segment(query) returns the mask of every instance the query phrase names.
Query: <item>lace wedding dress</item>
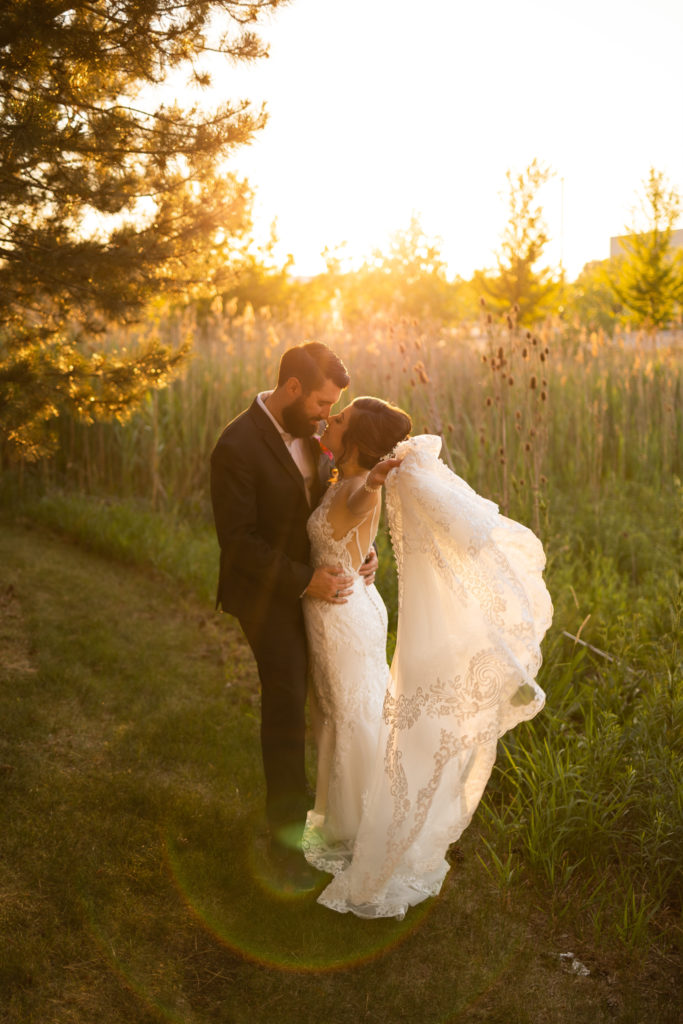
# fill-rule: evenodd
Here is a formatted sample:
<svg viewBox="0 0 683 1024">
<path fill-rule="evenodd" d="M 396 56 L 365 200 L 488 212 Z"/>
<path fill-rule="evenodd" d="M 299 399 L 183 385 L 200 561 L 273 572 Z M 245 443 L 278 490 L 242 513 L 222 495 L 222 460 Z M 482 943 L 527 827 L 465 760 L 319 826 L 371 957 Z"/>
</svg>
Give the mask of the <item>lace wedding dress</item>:
<svg viewBox="0 0 683 1024">
<path fill-rule="evenodd" d="M 385 662 L 386 613 L 375 589 L 357 580 L 350 602 L 337 606 L 311 600 L 304 602 L 315 690 L 319 760 L 317 800 L 304 832 L 304 850 L 310 863 L 335 875 L 318 900 L 332 909 L 365 917 L 403 917 L 408 907 L 438 893 L 448 868 L 445 852 L 469 824 L 494 765 L 498 737 L 522 720 L 532 718 L 543 706 L 545 696 L 534 680 L 541 663 L 540 642 L 552 619 L 552 605 L 541 576 L 546 561 L 541 543 L 529 529 L 501 515 L 496 505 L 478 495 L 439 460 L 441 438 L 424 434 L 401 443 L 395 450 L 403 464 L 389 475 L 386 485 L 387 514 L 398 571 L 399 601 L 397 643 L 390 673 Z M 342 537 L 329 520 L 336 489 L 331 488 L 308 522 L 315 565 L 340 562 L 348 572 L 357 567 L 350 554 L 360 546 L 369 551 L 367 521 Z"/>
</svg>

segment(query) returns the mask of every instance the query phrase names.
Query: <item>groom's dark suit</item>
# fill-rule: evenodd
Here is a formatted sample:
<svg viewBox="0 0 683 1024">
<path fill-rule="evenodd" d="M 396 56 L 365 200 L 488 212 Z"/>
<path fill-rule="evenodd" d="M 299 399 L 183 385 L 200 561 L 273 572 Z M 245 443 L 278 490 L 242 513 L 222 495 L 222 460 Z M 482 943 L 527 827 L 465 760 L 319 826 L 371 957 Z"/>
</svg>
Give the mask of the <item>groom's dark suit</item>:
<svg viewBox="0 0 683 1024">
<path fill-rule="evenodd" d="M 302 476 L 276 427 L 257 402 L 226 426 L 211 456 L 211 492 L 216 528 L 221 551 L 217 605 L 238 618 L 256 658 L 261 684 L 261 739 L 267 790 L 267 813 L 272 828 L 304 818 L 308 803 L 304 766 L 304 754 L 307 651 L 301 597 L 313 574 L 305 522 L 323 493 L 331 465 L 315 439 L 309 439 L 315 471 L 309 506 Z"/>
</svg>

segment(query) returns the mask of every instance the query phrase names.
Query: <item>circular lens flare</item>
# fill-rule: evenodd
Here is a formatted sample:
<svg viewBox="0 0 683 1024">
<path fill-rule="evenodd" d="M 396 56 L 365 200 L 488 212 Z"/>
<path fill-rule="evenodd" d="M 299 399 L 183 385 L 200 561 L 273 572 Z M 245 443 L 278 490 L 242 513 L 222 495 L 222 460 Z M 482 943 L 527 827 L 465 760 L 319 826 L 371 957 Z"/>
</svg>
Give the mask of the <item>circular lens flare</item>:
<svg viewBox="0 0 683 1024">
<path fill-rule="evenodd" d="M 207 871 L 207 858 L 173 840 L 167 833 L 165 840 L 166 863 L 175 888 L 189 911 L 215 939 L 239 954 L 264 965 L 284 970 L 307 972 L 324 972 L 365 963 L 395 947 L 419 927 L 434 905 L 434 900 L 429 900 L 410 911 L 405 920 L 387 919 L 360 920 L 352 914 L 337 914 L 317 904 L 316 896 L 326 885 L 324 876 L 316 891 L 304 893 L 283 891 L 270 870 L 264 842 L 253 841 L 246 849 L 231 851 L 229 862 L 211 863 L 216 871 Z"/>
</svg>

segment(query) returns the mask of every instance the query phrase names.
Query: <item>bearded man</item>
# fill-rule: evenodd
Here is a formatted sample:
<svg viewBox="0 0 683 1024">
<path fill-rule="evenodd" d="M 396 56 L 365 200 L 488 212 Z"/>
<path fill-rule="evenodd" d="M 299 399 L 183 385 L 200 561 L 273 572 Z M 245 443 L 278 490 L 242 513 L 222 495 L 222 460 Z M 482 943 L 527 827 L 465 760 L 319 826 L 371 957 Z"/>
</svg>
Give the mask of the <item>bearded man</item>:
<svg viewBox="0 0 683 1024">
<path fill-rule="evenodd" d="M 307 686 L 308 656 L 301 600 L 304 594 L 333 603 L 344 603 L 353 581 L 337 566 L 311 567 L 306 522 L 322 497 L 331 471 L 330 457 L 321 448 L 316 435 L 350 381 L 344 363 L 322 343 L 308 343 L 288 350 L 282 355 L 276 389 L 259 393 L 250 407 L 230 422 L 221 435 L 211 456 L 211 493 L 216 529 L 221 550 L 217 606 L 237 617 L 256 659 L 261 686 L 261 744 L 266 785 L 266 813 L 269 825 L 271 858 L 282 888 L 307 892 L 316 885 L 316 875 L 300 854 L 300 839 L 310 801 L 305 774 L 305 706 Z M 368 582 L 373 581 L 377 560 L 373 550 L 362 572 Z"/>
</svg>

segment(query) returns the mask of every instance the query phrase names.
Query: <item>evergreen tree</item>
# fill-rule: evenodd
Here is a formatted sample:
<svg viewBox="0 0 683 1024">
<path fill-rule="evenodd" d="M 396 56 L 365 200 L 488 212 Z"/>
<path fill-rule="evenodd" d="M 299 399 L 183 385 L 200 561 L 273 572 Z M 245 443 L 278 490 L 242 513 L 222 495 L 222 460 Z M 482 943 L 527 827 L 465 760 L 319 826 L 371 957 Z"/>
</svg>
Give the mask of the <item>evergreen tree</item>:
<svg viewBox="0 0 683 1024">
<path fill-rule="evenodd" d="M 634 326 L 652 331 L 666 327 L 680 311 L 683 300 L 683 258 L 680 253 L 674 253 L 671 246 L 671 235 L 680 211 L 681 200 L 677 189 L 669 187 L 663 174 L 652 168 L 643 186 L 644 194 L 641 204 L 641 219 L 646 223 L 645 231 L 632 226 L 627 236 L 620 240 L 624 254 L 616 259 L 611 275 L 614 290 L 627 311 L 625 320 Z"/>
<path fill-rule="evenodd" d="M 562 281 L 555 276 L 550 268 L 539 269 L 537 265 L 549 240 L 541 206 L 536 202 L 539 189 L 550 179 L 550 171 L 534 160 L 524 171 L 515 175 L 509 169 L 506 175 L 508 186 L 508 220 L 497 256 L 497 274 L 481 271 L 475 272 L 474 281 L 487 298 L 489 306 L 501 313 L 516 307 L 517 321 L 529 325 L 557 308 L 562 291 Z"/>
<path fill-rule="evenodd" d="M 187 0 L 181 5 L 172 0 L 4 0 L 0 10 L 0 427 L 7 452 L 34 458 L 49 448 L 49 426 L 65 407 L 86 418 L 124 414 L 149 388 L 165 381 L 183 354 L 155 346 L 133 355 L 98 351 L 97 338 L 112 321 L 124 323 L 140 318 L 150 297 L 190 288 L 199 281 L 209 252 L 245 224 L 249 193 L 232 175 L 219 173 L 221 162 L 265 123 L 262 111 L 253 112 L 247 102 L 223 102 L 211 110 L 153 99 L 169 76 L 184 73 L 196 88 L 211 86 L 210 61 L 253 60 L 266 52 L 252 26 L 261 12 L 275 8 L 286 0 Z"/>
</svg>

